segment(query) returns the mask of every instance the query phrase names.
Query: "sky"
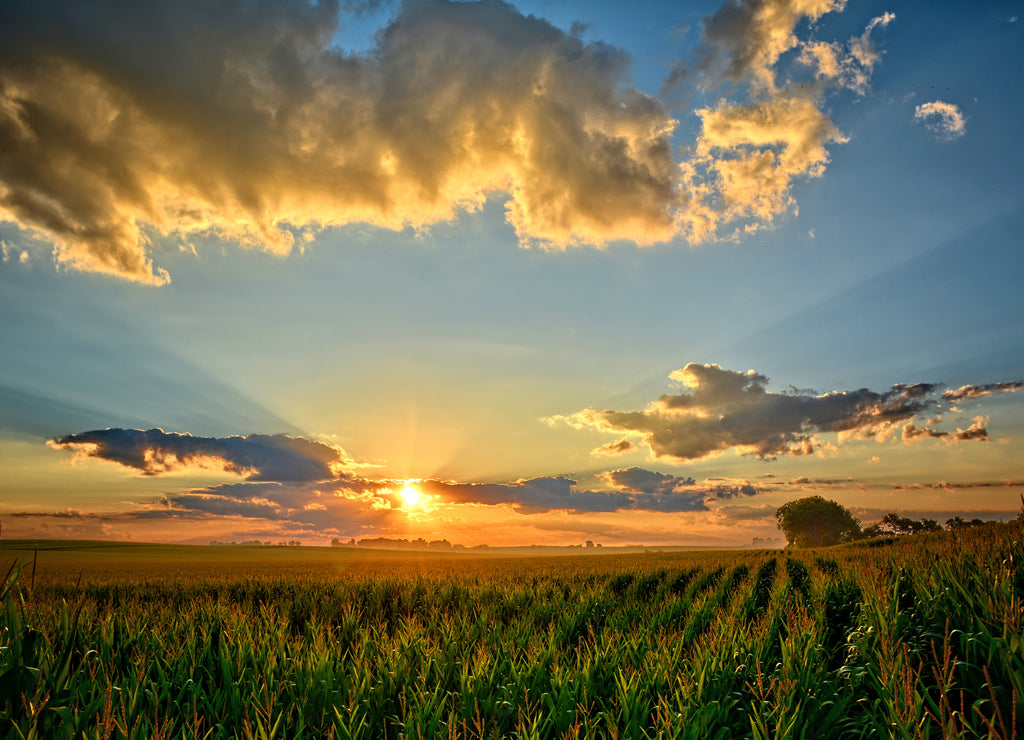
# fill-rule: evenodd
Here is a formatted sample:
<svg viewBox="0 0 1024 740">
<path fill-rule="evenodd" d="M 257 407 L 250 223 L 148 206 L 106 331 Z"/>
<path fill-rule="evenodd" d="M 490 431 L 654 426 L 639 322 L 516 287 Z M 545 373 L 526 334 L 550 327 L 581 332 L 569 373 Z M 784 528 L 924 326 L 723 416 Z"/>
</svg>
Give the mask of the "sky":
<svg viewBox="0 0 1024 740">
<path fill-rule="evenodd" d="M 524 2 L 234 0 L 177 2 L 10 0 L 0 8 L 0 518 L 3 536 L 181 542 L 421 538 L 461 544 L 779 546 L 774 510 L 788 500 L 818 494 L 848 507 L 866 526 L 892 511 L 915 517 L 1012 519 L 1024 493 L 1024 183 L 1024 2 L 791 0 Z"/>
</svg>

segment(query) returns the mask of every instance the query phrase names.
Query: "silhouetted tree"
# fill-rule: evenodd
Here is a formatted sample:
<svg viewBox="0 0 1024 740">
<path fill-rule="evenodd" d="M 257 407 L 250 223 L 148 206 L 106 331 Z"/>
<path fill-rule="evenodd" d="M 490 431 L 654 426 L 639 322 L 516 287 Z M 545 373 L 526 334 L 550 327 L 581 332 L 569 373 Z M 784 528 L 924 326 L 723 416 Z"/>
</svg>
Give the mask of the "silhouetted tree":
<svg viewBox="0 0 1024 740">
<path fill-rule="evenodd" d="M 812 547 L 827 546 L 855 540 L 861 537 L 861 530 L 859 522 L 846 508 L 835 502 L 819 496 L 812 496 L 788 502 L 780 507 L 776 513 L 777 521 L 789 544 L 798 547 Z"/>
<path fill-rule="evenodd" d="M 936 520 L 925 518 L 916 520 L 893 513 L 885 514 L 880 522 L 866 528 L 863 534 L 867 537 L 914 535 L 927 532 L 936 532 L 942 529 Z"/>
<path fill-rule="evenodd" d="M 950 530 L 955 530 L 978 526 L 986 523 L 985 521 L 979 518 L 975 518 L 970 520 L 965 520 L 958 516 L 948 519 L 946 522 L 946 528 Z"/>
</svg>

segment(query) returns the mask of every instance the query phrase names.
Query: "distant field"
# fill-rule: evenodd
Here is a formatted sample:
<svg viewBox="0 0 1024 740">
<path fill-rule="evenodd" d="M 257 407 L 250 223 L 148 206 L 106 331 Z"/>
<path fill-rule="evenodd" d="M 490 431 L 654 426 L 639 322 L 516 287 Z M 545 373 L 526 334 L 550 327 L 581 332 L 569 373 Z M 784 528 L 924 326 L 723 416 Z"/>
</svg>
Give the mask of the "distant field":
<svg viewBox="0 0 1024 740">
<path fill-rule="evenodd" d="M 16 559 L 24 563 L 25 576 L 31 576 L 34 562 L 37 583 L 100 583 L 147 580 L 193 581 L 258 578 L 340 578 L 419 575 L 437 577 L 455 573 L 476 575 L 510 567 L 501 561 L 510 561 L 519 573 L 540 573 L 615 568 L 617 563 L 671 564 L 683 559 L 711 557 L 717 560 L 739 551 L 688 550 L 676 549 L 664 551 L 635 548 L 603 548 L 599 551 L 574 548 L 489 548 L 485 550 L 392 550 L 357 547 L 305 547 L 250 545 L 172 545 L 102 541 L 48 540 L 7 540 L 0 543 L 0 564 Z"/>
<path fill-rule="evenodd" d="M 499 553 L 392 552 L 354 548 L 235 546 L 197 547 L 77 542 L 2 542 L 3 573 L 0 649 L 0 738 L 271 738 L 517 737 L 522 738 L 1012 737 L 1024 732 L 1024 532 L 1018 523 L 813 551 L 703 551 L 582 554 L 518 558 Z"/>
</svg>

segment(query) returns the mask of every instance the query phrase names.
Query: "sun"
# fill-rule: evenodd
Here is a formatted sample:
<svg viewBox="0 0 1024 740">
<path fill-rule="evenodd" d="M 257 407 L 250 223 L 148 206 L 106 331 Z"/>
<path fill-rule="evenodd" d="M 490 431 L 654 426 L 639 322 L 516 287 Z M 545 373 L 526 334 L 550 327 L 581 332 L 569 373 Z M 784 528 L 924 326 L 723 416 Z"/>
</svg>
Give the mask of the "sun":
<svg viewBox="0 0 1024 740">
<path fill-rule="evenodd" d="M 422 496 L 419 491 L 408 482 L 400 493 L 406 508 L 412 508 L 418 506 L 422 500 Z"/>
</svg>

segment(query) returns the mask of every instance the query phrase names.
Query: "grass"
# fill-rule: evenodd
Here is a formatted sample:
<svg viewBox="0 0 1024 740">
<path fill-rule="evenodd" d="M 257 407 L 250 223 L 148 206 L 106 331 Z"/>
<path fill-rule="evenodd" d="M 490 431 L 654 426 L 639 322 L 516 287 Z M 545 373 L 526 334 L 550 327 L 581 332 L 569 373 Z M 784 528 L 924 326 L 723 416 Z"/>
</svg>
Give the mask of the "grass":
<svg viewBox="0 0 1024 740">
<path fill-rule="evenodd" d="M 681 552 L 514 558 L 469 554 L 361 552 L 353 548 L 200 548 L 82 543 L 3 543 L 0 602 L 0 738 L 498 738 L 636 738 L 1015 737 L 1024 727 L 1024 635 L 1024 531 L 1015 523 L 980 527 L 955 537 L 946 533 L 814 551 Z"/>
</svg>

